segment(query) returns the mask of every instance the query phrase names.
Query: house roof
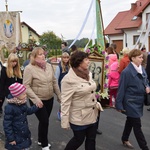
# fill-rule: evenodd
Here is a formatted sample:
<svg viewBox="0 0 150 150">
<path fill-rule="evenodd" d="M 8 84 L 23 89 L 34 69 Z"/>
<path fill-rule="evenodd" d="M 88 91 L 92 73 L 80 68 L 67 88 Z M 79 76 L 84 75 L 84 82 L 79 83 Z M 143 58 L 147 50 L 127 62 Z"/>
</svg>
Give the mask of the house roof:
<svg viewBox="0 0 150 150">
<path fill-rule="evenodd" d="M 137 1 L 135 2 L 137 3 L 131 3 L 131 9 L 126 11 L 119 12 L 106 28 L 104 32 L 105 35 L 120 34 L 124 33 L 123 32 L 123 29 L 128 29 L 141 27 L 139 26 L 142 24 L 142 20 L 141 16 L 142 13 L 150 3 L 150 0 L 139 0 Z"/>
<path fill-rule="evenodd" d="M 39 37 L 41 36 L 31 27 L 26 23 L 25 22 L 21 22 L 21 25 L 26 25 L 29 29 L 30 30 L 34 33 Z"/>
</svg>

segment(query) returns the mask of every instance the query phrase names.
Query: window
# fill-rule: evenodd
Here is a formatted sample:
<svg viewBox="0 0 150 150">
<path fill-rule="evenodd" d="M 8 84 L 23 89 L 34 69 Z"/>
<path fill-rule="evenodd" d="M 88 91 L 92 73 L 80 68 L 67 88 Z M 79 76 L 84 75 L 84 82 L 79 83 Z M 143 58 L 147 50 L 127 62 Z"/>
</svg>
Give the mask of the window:
<svg viewBox="0 0 150 150">
<path fill-rule="evenodd" d="M 134 37 L 133 35 L 133 45 L 135 45 L 139 37 L 139 35 L 135 35 Z M 140 42 L 139 40 L 138 45 Z"/>
<path fill-rule="evenodd" d="M 148 27 L 148 23 L 150 23 L 150 13 L 147 13 L 146 16 L 146 21 L 147 25 L 146 23 L 146 30 Z"/>
<path fill-rule="evenodd" d="M 132 22 L 133 21 L 137 20 L 137 16 L 135 16 L 132 18 Z"/>
</svg>

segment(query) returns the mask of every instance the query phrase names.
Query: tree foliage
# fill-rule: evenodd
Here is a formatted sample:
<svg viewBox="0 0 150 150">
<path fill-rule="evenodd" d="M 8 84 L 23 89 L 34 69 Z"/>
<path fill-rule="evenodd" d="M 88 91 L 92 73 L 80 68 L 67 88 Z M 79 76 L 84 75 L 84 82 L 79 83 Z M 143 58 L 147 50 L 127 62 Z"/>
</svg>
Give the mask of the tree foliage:
<svg viewBox="0 0 150 150">
<path fill-rule="evenodd" d="M 83 38 L 81 39 L 76 41 L 75 44 L 78 48 L 84 48 L 85 47 L 89 40 L 88 38 Z M 74 40 L 72 40 L 67 40 L 69 46 L 73 41 Z M 89 45 L 91 45 L 91 42 L 93 41 L 90 41 Z"/>
<path fill-rule="evenodd" d="M 60 40 L 62 39 L 55 35 L 56 34 L 52 31 L 47 31 L 49 32 L 45 32 L 41 35 L 39 40 L 41 45 L 45 45 L 47 48 L 47 49 L 51 50 L 49 49 L 60 49 L 61 43 L 62 41 Z"/>
</svg>

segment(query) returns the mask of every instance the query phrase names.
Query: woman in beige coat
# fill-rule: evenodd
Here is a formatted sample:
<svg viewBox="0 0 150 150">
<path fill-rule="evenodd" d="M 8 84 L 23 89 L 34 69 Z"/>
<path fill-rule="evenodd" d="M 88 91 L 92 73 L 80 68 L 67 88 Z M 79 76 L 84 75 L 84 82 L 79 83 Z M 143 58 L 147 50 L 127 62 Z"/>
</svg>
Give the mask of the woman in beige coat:
<svg viewBox="0 0 150 150">
<path fill-rule="evenodd" d="M 98 108 L 100 108 L 100 104 L 97 101 L 95 96 L 96 84 L 93 80 L 91 74 L 88 69 L 90 63 L 88 57 L 87 53 L 85 53 L 81 51 L 75 51 L 71 56 L 70 62 L 72 69 L 71 67 L 68 73 L 63 79 L 61 83 L 61 116 L 62 114 L 61 123 L 61 127 L 67 129 L 71 127 L 73 131 L 74 136 L 73 137 L 69 142 L 66 147 L 65 150 L 77 150 L 85 140 L 85 150 L 95 150 L 96 141 L 95 143 L 96 135 L 96 124 L 98 113 Z"/>
<path fill-rule="evenodd" d="M 60 91 L 57 83 L 55 78 L 53 69 L 51 65 L 45 61 L 45 57 L 43 48 L 37 47 L 32 51 L 31 56 L 30 64 L 27 66 L 26 67 L 24 71 L 23 82 L 27 89 L 27 95 L 30 100 L 30 103 L 31 105 L 35 104 L 39 107 L 42 108 L 35 113 L 39 121 L 38 130 L 38 144 L 42 146 L 42 150 L 49 150 L 50 143 L 49 145 L 48 142 L 48 133 L 49 119 L 53 105 L 54 93 L 58 96 L 58 102 L 60 99 Z"/>
</svg>

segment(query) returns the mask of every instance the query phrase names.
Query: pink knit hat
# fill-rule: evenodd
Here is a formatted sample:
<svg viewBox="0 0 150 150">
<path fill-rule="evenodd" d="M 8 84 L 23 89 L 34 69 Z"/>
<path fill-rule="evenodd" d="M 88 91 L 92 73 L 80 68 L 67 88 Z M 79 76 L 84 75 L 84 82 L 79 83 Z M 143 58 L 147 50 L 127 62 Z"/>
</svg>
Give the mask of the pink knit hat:
<svg viewBox="0 0 150 150">
<path fill-rule="evenodd" d="M 22 94 L 26 89 L 26 87 L 22 84 L 16 82 L 16 83 L 13 84 L 9 86 L 10 93 L 11 93 L 13 97 L 16 97 Z"/>
</svg>

